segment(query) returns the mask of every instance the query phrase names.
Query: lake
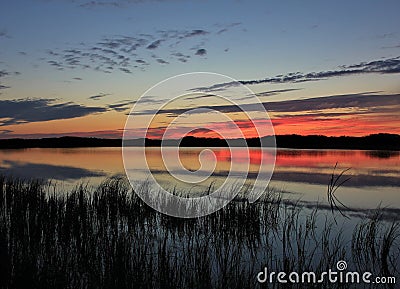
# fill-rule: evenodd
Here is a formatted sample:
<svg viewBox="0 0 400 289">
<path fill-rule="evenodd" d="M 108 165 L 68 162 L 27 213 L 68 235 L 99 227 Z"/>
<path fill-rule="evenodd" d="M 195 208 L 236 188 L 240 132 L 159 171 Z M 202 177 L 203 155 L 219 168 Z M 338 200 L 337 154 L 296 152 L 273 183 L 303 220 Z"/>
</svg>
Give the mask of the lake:
<svg viewBox="0 0 400 289">
<path fill-rule="evenodd" d="M 298 200 L 311 205 L 317 202 L 323 205 L 328 205 L 326 195 L 327 188 L 333 168 L 337 162 L 336 172 L 340 173 L 343 169 L 350 169 L 345 173 L 350 179 L 339 188 L 336 194 L 339 199 L 347 206 L 354 209 L 372 209 L 379 206 L 396 209 L 400 209 L 400 152 L 388 151 L 331 150 L 315 150 L 277 149 L 275 167 L 270 186 L 283 192 L 282 196 L 286 199 Z M 107 177 L 117 175 L 125 175 L 124 167 L 120 148 L 75 148 L 41 149 L 33 148 L 20 150 L 0 150 L 0 174 L 12 175 L 24 178 L 37 178 L 53 180 L 61 184 L 66 188 L 70 188 L 82 183 L 97 185 Z M 245 177 L 248 169 L 247 178 L 251 180 L 253 173 L 257 172 L 261 154 L 259 148 L 250 148 L 250 158 L 247 157 L 246 148 L 236 148 L 238 157 L 232 160 L 228 148 L 213 148 L 214 154 L 209 152 L 203 156 L 206 164 L 212 160 L 216 160 L 214 173 L 207 180 L 195 186 L 187 185 L 183 186 L 167 173 L 159 149 L 148 147 L 146 151 L 147 160 L 155 178 L 166 187 L 178 186 L 182 190 L 193 188 L 203 190 L 212 183 L 217 185 L 222 182 L 232 165 L 231 160 L 236 162 L 233 176 L 238 179 Z M 188 171 L 174 171 L 178 175 L 184 175 L 200 169 L 199 155 L 203 148 L 181 148 L 179 153 L 181 162 Z M 133 159 L 141 150 L 133 147 L 128 149 Z M 243 159 L 239 156 L 243 150 Z M 144 164 L 137 163 L 139 168 Z"/>
</svg>

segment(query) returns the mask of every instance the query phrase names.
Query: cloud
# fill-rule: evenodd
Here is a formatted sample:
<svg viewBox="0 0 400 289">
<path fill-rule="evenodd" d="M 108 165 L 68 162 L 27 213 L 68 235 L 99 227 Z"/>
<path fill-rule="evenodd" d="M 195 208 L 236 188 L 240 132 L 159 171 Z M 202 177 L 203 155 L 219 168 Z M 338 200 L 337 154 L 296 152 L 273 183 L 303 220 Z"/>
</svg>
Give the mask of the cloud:
<svg viewBox="0 0 400 289">
<path fill-rule="evenodd" d="M 107 7 L 122 7 L 122 3 L 120 3 L 124 1 L 119 2 L 113 1 L 88 1 L 90 2 L 83 3 L 79 5 L 79 7 L 86 8 Z"/>
<path fill-rule="evenodd" d="M 133 104 L 137 103 L 135 102 L 137 101 L 133 101 L 127 100 L 129 101 L 123 101 L 119 103 L 113 104 L 108 105 L 108 108 L 114 110 L 118 112 L 121 112 L 132 108 Z"/>
<path fill-rule="evenodd" d="M 170 63 L 162 59 L 158 58 L 157 57 L 156 61 L 161 64 L 168 64 Z"/>
<path fill-rule="evenodd" d="M 205 35 L 209 34 L 209 32 L 201 29 L 197 29 L 190 31 L 183 34 L 184 35 L 179 36 L 180 39 L 192 37 L 197 36 Z"/>
<path fill-rule="evenodd" d="M 243 24 L 240 22 L 235 22 L 233 23 L 222 25 L 217 25 L 220 29 L 215 33 L 219 35 L 226 32 L 227 32 L 232 28 Z"/>
<path fill-rule="evenodd" d="M 10 75 L 10 72 L 4 70 L 0 70 L 0 78 L 2 78 Z M 10 86 L 4 85 L 0 82 L 0 90 L 6 89 L 10 88 Z M 20 73 L 13 73 L 17 75 Z"/>
<path fill-rule="evenodd" d="M 132 73 L 129 69 L 125 68 L 119 68 L 120 70 L 124 72 L 129 74 Z"/>
<path fill-rule="evenodd" d="M 338 69 L 325 71 L 304 73 L 300 72 L 291 72 L 284 75 L 279 75 L 262 79 L 250 80 L 241 80 L 237 82 L 231 82 L 216 84 L 209 87 L 200 87 L 192 90 L 197 91 L 213 91 L 216 89 L 227 88 L 238 85 L 240 83 L 246 85 L 254 85 L 268 83 L 278 84 L 285 83 L 297 83 L 322 80 L 334 77 L 376 73 L 383 74 L 389 74 L 400 73 L 400 56 L 395 57 L 382 60 L 378 60 L 366 62 L 362 62 L 358 64 L 348 65 L 343 65 Z"/>
<path fill-rule="evenodd" d="M 146 47 L 148 49 L 155 49 L 159 47 L 162 42 L 162 40 L 158 39 L 160 40 L 157 40 L 153 42 Z"/>
<path fill-rule="evenodd" d="M 72 102 L 60 103 L 55 103 L 55 99 L 18 99 L 16 100 L 0 100 L 0 126 L 12 125 L 33 122 L 38 122 L 54 120 L 68 119 L 80 117 L 92 114 L 105 112 L 107 109 L 103 107 L 90 107 L 77 104 Z"/>
<path fill-rule="evenodd" d="M 202 48 L 203 49 L 198 49 L 195 54 L 195 55 L 202 56 L 206 55 L 207 54 L 207 50 Z"/>
<path fill-rule="evenodd" d="M 349 113 L 354 114 L 359 114 L 385 112 L 392 112 L 400 109 L 400 94 L 391 94 L 387 95 L 377 94 L 373 92 L 364 92 L 364 93 L 336 95 L 296 100 L 291 100 L 271 102 L 262 102 L 262 104 L 268 112 L 281 113 L 306 113 L 310 116 L 310 110 L 314 115 L 321 116 L 333 116 L 322 110 L 343 109 L 350 109 L 347 111 L 341 111 L 333 115 L 341 115 Z M 205 108 L 215 110 L 224 113 L 244 112 L 259 111 L 259 104 L 250 104 L 233 105 L 200 106 L 177 109 L 166 109 L 158 111 L 157 114 L 166 114 L 179 115 L 186 112 L 188 113 L 195 108 Z M 152 114 L 157 113 L 153 110 L 145 110 L 141 114 Z"/>
<path fill-rule="evenodd" d="M 1 131 L 0 129 L 0 136 L 5 135 L 7 135 L 13 132 L 12 130 L 6 130 L 2 129 Z"/>
<path fill-rule="evenodd" d="M 183 49 L 187 50 L 187 47 L 194 47 L 196 55 L 203 56 L 207 54 L 207 50 L 204 46 L 208 40 L 203 37 L 214 32 L 203 29 L 182 29 L 176 30 L 173 29 L 169 30 L 158 30 L 151 34 L 147 34 L 139 33 L 135 35 L 116 35 L 104 37 L 93 43 L 80 43 L 74 47 L 67 49 L 48 49 L 46 52 L 48 57 L 46 59 L 47 63 L 58 70 L 73 69 L 91 69 L 107 73 L 119 70 L 130 74 L 134 69 L 143 70 L 149 65 L 155 64 L 160 65 L 165 65 L 171 63 L 170 59 L 184 63 L 188 62 L 191 58 Z M 149 51 L 157 51 L 161 53 L 152 61 L 149 55 Z M 89 5 L 97 5 L 101 2 L 93 1 Z"/>
<path fill-rule="evenodd" d="M 76 4 L 80 7 L 88 9 L 101 8 L 123 8 L 129 5 L 140 4 L 140 3 L 149 2 L 162 2 L 171 1 L 169 0 L 129 0 L 109 1 L 97 1 L 77 0 L 68 0 L 66 1 L 70 1 L 75 4 Z"/>
<path fill-rule="evenodd" d="M 286 92 L 297 91 L 302 89 L 296 88 L 290 88 L 288 89 L 282 89 L 266 91 L 257 93 L 256 92 L 256 96 L 259 97 L 270 96 L 275 95 Z"/>
<path fill-rule="evenodd" d="M 284 89 L 272 90 L 255 93 L 255 96 L 260 98 L 270 96 L 276 95 L 287 92 L 296 91 L 301 90 L 301 88 L 287 88 L 289 89 Z M 249 96 L 245 96 L 238 99 L 239 100 L 254 99 L 254 95 L 252 94 L 247 95 Z"/>
<path fill-rule="evenodd" d="M 0 39 L 1 37 L 8 38 L 12 38 L 10 36 L 5 29 L 1 29 L 3 30 L 0 30 Z"/>
<path fill-rule="evenodd" d="M 174 57 L 179 61 L 183 63 L 185 63 L 191 58 L 190 55 L 186 55 L 182 53 L 178 52 L 174 52 L 170 55 Z"/>
<path fill-rule="evenodd" d="M 3 77 L 8 76 L 10 73 L 4 70 L 0 70 L 0 78 Z"/>
<path fill-rule="evenodd" d="M 94 95 L 89 97 L 89 99 L 96 100 L 100 99 L 107 96 L 111 95 L 112 94 L 104 93 L 99 93 L 101 94 Z"/>
</svg>

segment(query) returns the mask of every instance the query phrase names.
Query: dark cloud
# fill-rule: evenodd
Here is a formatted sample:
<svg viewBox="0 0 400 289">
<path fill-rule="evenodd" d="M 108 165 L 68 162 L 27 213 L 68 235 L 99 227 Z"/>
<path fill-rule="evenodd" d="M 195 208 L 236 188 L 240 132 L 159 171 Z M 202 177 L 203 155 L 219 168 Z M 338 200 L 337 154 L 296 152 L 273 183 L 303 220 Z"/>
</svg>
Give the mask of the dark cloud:
<svg viewBox="0 0 400 289">
<path fill-rule="evenodd" d="M 186 97 L 183 99 L 190 100 L 196 100 L 201 99 L 214 97 L 218 98 L 220 97 L 214 94 L 201 94 L 199 95 L 198 95 L 190 97 Z"/>
<path fill-rule="evenodd" d="M 146 47 L 148 49 L 155 49 L 159 47 L 162 42 L 162 40 L 158 39 L 160 40 L 157 40 L 153 42 Z"/>
<path fill-rule="evenodd" d="M 113 104 L 108 105 L 108 108 L 114 110 L 118 112 L 121 112 L 132 108 L 133 104 L 137 103 L 135 102 L 137 101 L 132 101 L 128 100 L 119 103 Z"/>
<path fill-rule="evenodd" d="M 190 59 L 190 55 L 186 55 L 182 53 L 178 52 L 173 52 L 171 55 L 174 57 L 179 61 L 183 63 L 185 63 Z"/>
<path fill-rule="evenodd" d="M 193 30 L 189 32 L 184 33 L 184 34 L 179 37 L 180 39 L 196 36 L 206 35 L 210 33 L 209 32 L 201 29 L 195 29 L 197 30 Z"/>
<path fill-rule="evenodd" d="M 195 55 L 202 56 L 206 55 L 207 54 L 207 50 L 203 48 L 199 49 L 198 49 L 195 54 Z"/>
<path fill-rule="evenodd" d="M 162 59 L 158 58 L 157 57 L 156 61 L 161 64 L 168 64 L 170 63 Z"/>
<path fill-rule="evenodd" d="M 120 2 L 112 1 L 88 1 L 90 2 L 83 3 L 79 5 L 79 7 L 86 8 L 106 7 L 122 7 L 122 5 Z"/>
<path fill-rule="evenodd" d="M 2 78 L 10 75 L 11 73 L 7 71 L 3 70 L 0 70 L 0 78 Z M 0 82 L 0 90 L 6 89 L 10 88 L 10 86 L 4 85 Z M 19 73 L 18 74 L 16 73 L 13 74 L 18 75 Z"/>
<path fill-rule="evenodd" d="M 104 93 L 99 93 L 101 94 L 94 95 L 89 97 L 89 99 L 96 100 L 100 99 L 107 96 L 111 95 L 112 94 Z"/>
<path fill-rule="evenodd" d="M 260 97 L 276 95 L 281 93 L 295 91 L 302 90 L 298 88 L 290 88 L 288 89 L 282 89 L 266 91 L 262 92 L 256 93 L 256 96 Z"/>
<path fill-rule="evenodd" d="M 120 70 L 124 72 L 129 74 L 132 73 L 129 69 L 125 68 L 119 68 Z"/>
<path fill-rule="evenodd" d="M 368 92 L 364 93 L 341 95 L 336 95 L 296 100 L 291 100 L 272 102 L 261 102 L 267 111 L 279 113 L 280 112 L 285 113 L 289 112 L 296 113 L 300 113 L 312 111 L 316 114 L 320 114 L 322 116 L 328 116 L 323 110 L 332 109 L 351 108 L 350 114 L 362 113 L 361 114 L 372 112 L 380 112 L 395 111 L 400 108 L 400 94 L 383 95 Z M 156 112 L 153 110 L 148 110 L 141 112 L 144 114 L 152 114 L 156 113 L 161 114 L 166 114 L 179 115 L 183 113 L 188 112 L 194 108 L 205 108 L 215 110 L 224 113 L 259 111 L 259 104 L 241 104 L 240 107 L 236 105 L 205 106 L 184 108 L 180 109 L 166 109 Z M 334 113 L 334 115 L 339 115 L 346 114 L 346 112 Z"/>
<path fill-rule="evenodd" d="M 56 103 L 54 99 L 19 99 L 17 100 L 0 100 L 0 126 L 12 125 L 24 123 L 45 121 L 75 118 L 97 113 L 101 113 L 106 111 L 106 108 L 102 107 L 89 107 L 73 103 L 74 102 Z"/>
<path fill-rule="evenodd" d="M 237 82 L 230 82 L 217 84 L 209 87 L 201 87 L 193 90 L 200 91 L 213 91 L 216 89 L 226 88 L 239 85 L 240 83 L 246 85 L 254 85 L 268 83 L 274 83 L 278 84 L 283 83 L 297 83 L 322 80 L 334 77 L 338 77 L 345 76 L 363 74 L 377 73 L 382 74 L 389 74 L 400 73 L 400 56 L 391 58 L 367 62 L 362 62 L 358 64 L 340 66 L 340 69 L 326 71 L 305 73 L 299 72 L 293 72 L 283 75 L 255 80 L 241 80 Z"/>
<path fill-rule="evenodd" d="M 226 32 L 227 32 L 232 28 L 236 26 L 238 26 L 242 24 L 243 23 L 237 22 L 233 23 L 224 25 L 217 25 L 220 29 L 215 33 L 219 35 Z"/>
<path fill-rule="evenodd" d="M 288 89 L 283 89 L 273 90 L 261 92 L 255 93 L 255 96 L 259 97 L 263 97 L 276 95 L 287 92 L 296 91 L 301 90 L 301 88 L 290 88 Z M 249 96 L 245 96 L 241 98 L 239 98 L 239 100 L 243 100 L 250 99 L 250 100 L 254 98 L 254 95 L 252 94 L 247 95 Z"/>
<path fill-rule="evenodd" d="M 48 63 L 49 64 L 54 67 L 58 69 L 59 70 L 63 70 L 64 68 L 63 64 L 60 62 L 55 61 L 51 60 L 49 60 Z"/>
<path fill-rule="evenodd" d="M 353 110 L 358 109 L 374 111 L 377 111 L 377 108 L 381 107 L 400 106 L 400 94 L 392 94 L 388 95 L 376 94 L 372 92 L 342 95 L 337 95 L 321 97 L 296 100 L 290 100 L 279 102 L 274 102 L 264 103 L 265 108 L 269 111 L 280 112 L 288 112 L 311 111 L 329 109 L 352 108 Z"/>
<path fill-rule="evenodd" d="M 5 29 L 1 30 L 0 31 L 0 39 L 1 37 L 8 38 L 12 38 L 10 36 Z"/>
<path fill-rule="evenodd" d="M 123 8 L 129 6 L 127 5 L 135 4 L 139 4 L 145 2 L 161 2 L 170 1 L 168 0 L 129 0 L 109 1 L 97 1 L 77 0 L 68 0 L 76 4 L 80 7 L 88 9 L 101 8 Z"/>
<path fill-rule="evenodd" d="M 13 132 L 12 130 L 6 130 L 2 129 L 4 130 L 0 130 L 0 135 L 7 135 Z"/>
<path fill-rule="evenodd" d="M 3 77 L 8 76 L 10 73 L 4 70 L 0 70 L 0 78 Z"/>
<path fill-rule="evenodd" d="M 130 36 L 124 35 L 107 36 L 94 43 L 80 43 L 76 46 L 68 49 L 57 50 L 47 49 L 48 56 L 47 63 L 59 70 L 72 69 L 92 69 L 107 73 L 117 70 L 129 73 L 134 69 L 144 70 L 144 65 L 150 65 L 154 64 L 163 65 L 171 63 L 170 59 L 185 63 L 190 60 L 190 56 L 178 49 L 186 49 L 190 45 L 197 55 L 202 56 L 208 54 L 205 45 L 208 40 L 203 37 L 213 32 L 202 29 L 192 29 L 188 30 L 162 30 L 156 31 L 152 34 L 138 34 Z M 155 61 L 149 61 L 149 50 L 154 51 L 159 49 L 162 44 L 164 49 L 160 50 L 163 54 L 153 58 Z M 97 5 L 101 2 L 93 1 L 89 5 Z"/>
<path fill-rule="evenodd" d="M 75 77 L 72 79 L 80 81 L 84 79 L 81 78 L 79 77 Z"/>
</svg>

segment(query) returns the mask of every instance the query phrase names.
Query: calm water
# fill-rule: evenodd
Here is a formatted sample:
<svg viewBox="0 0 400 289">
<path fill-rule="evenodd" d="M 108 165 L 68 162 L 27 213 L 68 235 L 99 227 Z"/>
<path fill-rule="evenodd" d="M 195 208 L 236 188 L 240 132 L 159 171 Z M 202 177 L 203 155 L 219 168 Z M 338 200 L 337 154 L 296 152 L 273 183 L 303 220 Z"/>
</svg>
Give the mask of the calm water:
<svg viewBox="0 0 400 289">
<path fill-rule="evenodd" d="M 342 150 L 295 150 L 281 149 L 277 151 L 275 170 L 270 185 L 285 192 L 283 198 L 299 199 L 305 202 L 326 204 L 326 190 L 334 165 L 338 163 L 338 171 L 349 168 L 351 169 L 345 174 L 351 177 L 337 192 L 338 198 L 348 206 L 354 208 L 375 208 L 379 205 L 383 207 L 400 208 L 400 157 L 399 152 Z M 84 182 L 95 185 L 102 181 L 106 176 L 125 175 L 120 148 L 75 148 L 73 149 L 36 149 L 14 150 L 0 150 L 0 174 L 14 175 L 26 178 L 38 178 L 55 180 L 68 187 Z M 257 172 L 261 156 L 260 149 L 251 149 L 250 154 L 250 163 L 244 149 L 236 148 L 243 151 L 243 157 L 232 159 L 227 148 L 215 148 L 214 155 L 210 153 L 203 155 L 206 164 L 212 160 L 216 160 L 214 173 L 208 180 L 195 187 L 200 190 L 212 183 L 217 184 L 223 181 L 231 166 L 231 161 L 237 161 L 234 174 L 235 178 L 244 178 L 249 167 L 248 180 Z M 156 179 L 165 186 L 177 186 L 183 189 L 188 189 L 177 182 L 165 170 L 159 148 L 147 148 L 146 152 L 148 163 Z M 180 153 L 181 162 L 189 171 L 175 171 L 176 175 L 184 175 L 200 168 L 199 155 L 202 149 L 190 148 L 183 148 Z M 136 154 L 140 152 L 137 148 L 130 148 L 130 154 L 134 160 Z M 137 163 L 139 168 L 144 164 Z"/>
</svg>

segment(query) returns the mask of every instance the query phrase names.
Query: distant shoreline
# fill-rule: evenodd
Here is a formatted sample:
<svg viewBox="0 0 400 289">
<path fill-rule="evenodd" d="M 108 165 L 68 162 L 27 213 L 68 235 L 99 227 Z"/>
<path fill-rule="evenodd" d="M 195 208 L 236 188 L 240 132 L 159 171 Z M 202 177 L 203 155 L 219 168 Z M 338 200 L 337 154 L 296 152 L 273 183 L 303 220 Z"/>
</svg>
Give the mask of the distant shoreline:
<svg viewBox="0 0 400 289">
<path fill-rule="evenodd" d="M 275 136 L 277 148 L 309 149 L 349 149 L 372 150 L 400 150 L 400 135 L 394 134 L 385 134 L 376 134 L 360 137 L 343 136 L 337 137 L 332 137 L 313 135 L 306 136 L 296 135 L 279 135 Z M 48 148 L 68 148 L 91 147 L 122 147 L 122 139 L 115 139 L 93 138 L 64 136 L 56 138 L 26 139 L 15 138 L 13 139 L 0 139 L 0 149 Z M 226 140 L 214 138 L 199 138 L 198 137 L 186 137 L 181 140 L 166 140 L 164 145 L 169 146 L 194 147 L 228 147 Z M 161 146 L 161 140 L 147 139 L 133 139 L 125 142 L 126 145 L 136 147 L 141 146 L 145 143 L 146 146 L 153 147 Z M 256 138 L 250 139 L 232 139 L 228 140 L 231 146 L 236 147 L 243 146 L 244 143 L 251 147 L 260 147 L 260 139 Z M 267 136 L 262 138 L 263 143 L 273 144 L 273 137 Z"/>
</svg>

